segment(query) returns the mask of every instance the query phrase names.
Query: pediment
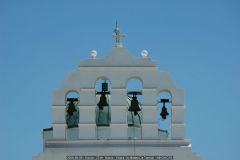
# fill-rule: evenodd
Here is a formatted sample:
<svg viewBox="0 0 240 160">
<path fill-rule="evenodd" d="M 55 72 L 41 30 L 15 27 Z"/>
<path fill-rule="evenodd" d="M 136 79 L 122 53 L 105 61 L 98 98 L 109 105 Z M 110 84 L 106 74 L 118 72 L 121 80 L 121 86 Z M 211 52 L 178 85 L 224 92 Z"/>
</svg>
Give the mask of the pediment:
<svg viewBox="0 0 240 160">
<path fill-rule="evenodd" d="M 104 59 L 92 59 L 85 61 L 81 62 L 80 68 L 81 67 L 154 67 L 156 66 L 156 62 L 151 60 L 148 58 L 141 58 L 137 59 L 133 58 L 131 54 L 127 49 L 123 48 L 113 48 L 107 55 Z"/>
</svg>

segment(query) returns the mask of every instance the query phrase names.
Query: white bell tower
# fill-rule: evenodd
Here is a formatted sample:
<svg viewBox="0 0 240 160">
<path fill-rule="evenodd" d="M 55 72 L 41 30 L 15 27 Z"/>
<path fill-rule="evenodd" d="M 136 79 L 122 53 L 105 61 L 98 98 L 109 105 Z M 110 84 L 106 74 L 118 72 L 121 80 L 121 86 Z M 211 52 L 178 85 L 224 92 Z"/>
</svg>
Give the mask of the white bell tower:
<svg viewBox="0 0 240 160">
<path fill-rule="evenodd" d="M 33 160 L 71 160 L 94 159 L 150 159 L 173 160 L 200 160 L 199 156 L 191 150 L 191 141 L 185 138 L 185 121 L 184 116 L 185 110 L 184 91 L 176 86 L 168 73 L 158 69 L 155 61 L 150 60 L 147 50 L 143 50 L 141 54 L 141 58 L 134 58 L 123 46 L 120 40 L 125 36 L 120 33 L 120 28 L 116 25 L 113 36 L 116 41 L 114 48 L 102 59 L 97 57 L 97 51 L 93 50 L 90 54 L 91 58 L 81 62 L 77 70 L 72 73 L 67 77 L 59 90 L 53 92 L 52 109 L 52 127 L 43 130 L 43 138 L 44 148 L 43 152 L 33 158 Z M 141 87 L 135 90 L 130 90 L 127 83 L 132 80 L 140 81 Z M 169 94 L 169 97 L 159 99 L 158 95 L 164 92 Z M 169 128 L 162 128 L 162 124 L 169 120 Z"/>
</svg>

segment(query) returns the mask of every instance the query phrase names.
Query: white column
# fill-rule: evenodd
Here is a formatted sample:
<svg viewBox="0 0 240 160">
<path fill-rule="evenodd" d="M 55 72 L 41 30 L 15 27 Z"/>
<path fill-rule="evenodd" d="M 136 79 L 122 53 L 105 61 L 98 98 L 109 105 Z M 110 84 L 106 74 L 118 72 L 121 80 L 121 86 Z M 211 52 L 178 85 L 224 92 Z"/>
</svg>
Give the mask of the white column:
<svg viewBox="0 0 240 160">
<path fill-rule="evenodd" d="M 79 139 L 96 139 L 96 124 L 80 124 L 78 125 L 79 129 Z"/>
<path fill-rule="evenodd" d="M 111 139 L 127 139 L 127 124 L 112 124 L 110 125 L 111 129 Z"/>
<path fill-rule="evenodd" d="M 171 109 L 171 131 L 172 139 L 177 140 L 183 140 L 185 137 L 185 123 L 184 118 L 185 106 L 172 106 Z"/>
<path fill-rule="evenodd" d="M 144 124 L 146 123 L 142 124 L 142 139 L 156 139 L 160 138 L 158 136 L 158 124 Z"/>
<path fill-rule="evenodd" d="M 112 106 L 111 109 L 111 123 L 114 124 L 127 124 L 127 106 Z"/>
<path fill-rule="evenodd" d="M 54 121 L 51 123 L 56 124 L 66 124 L 66 106 L 52 106 L 52 119 L 53 117 L 52 121 Z"/>
<path fill-rule="evenodd" d="M 114 89 L 114 87 L 111 91 L 111 106 L 126 106 L 127 103 L 126 98 L 127 100 L 127 90 L 125 89 Z"/>
<path fill-rule="evenodd" d="M 52 111 L 53 123 L 52 121 L 53 129 L 53 139 L 64 139 L 66 138 L 65 134 L 66 136 L 66 126 L 67 128 L 66 122 L 66 118 L 65 120 L 66 114 L 66 106 L 52 106 Z"/>
<path fill-rule="evenodd" d="M 185 124 L 171 124 L 171 127 L 172 133 L 171 133 L 173 141 L 174 140 L 184 140 L 185 138 Z"/>
<path fill-rule="evenodd" d="M 171 123 L 176 124 L 181 124 L 185 122 L 184 118 L 185 106 L 172 106 L 171 109 Z"/>
<path fill-rule="evenodd" d="M 156 123 L 158 124 L 157 116 L 156 111 L 157 113 L 157 106 L 142 106 L 143 120 L 143 122 L 141 123 L 146 124 L 144 123 L 148 124 L 153 123 L 151 124 L 156 124 Z"/>
<path fill-rule="evenodd" d="M 148 89 L 144 88 L 142 91 L 143 93 L 143 106 L 155 106 L 156 104 L 157 97 L 157 93 L 156 89 Z"/>
<path fill-rule="evenodd" d="M 79 106 L 79 122 L 78 126 L 79 132 L 79 139 L 96 139 L 96 116 L 95 112 L 96 106 Z"/>
<path fill-rule="evenodd" d="M 66 129 L 67 125 L 65 124 L 53 124 L 53 139 L 66 139 Z"/>
<path fill-rule="evenodd" d="M 156 111 L 157 113 L 157 108 L 156 103 L 157 93 L 156 89 L 148 89 L 144 88 L 143 91 L 143 101 L 142 110 L 143 114 L 142 131 L 142 139 L 158 139 L 158 125 L 157 116 Z"/>
<path fill-rule="evenodd" d="M 79 105 L 84 106 L 95 106 L 96 100 L 95 93 L 95 89 L 81 89 L 80 92 L 80 100 Z"/>
<path fill-rule="evenodd" d="M 96 112 L 95 114 L 96 110 L 96 106 L 79 106 L 79 124 L 95 124 L 96 122 Z"/>
<path fill-rule="evenodd" d="M 111 139 L 127 139 L 127 100 L 126 102 L 127 95 L 127 91 L 124 87 L 124 89 L 113 88 L 111 91 L 111 122 L 110 126 L 111 134 Z"/>
</svg>

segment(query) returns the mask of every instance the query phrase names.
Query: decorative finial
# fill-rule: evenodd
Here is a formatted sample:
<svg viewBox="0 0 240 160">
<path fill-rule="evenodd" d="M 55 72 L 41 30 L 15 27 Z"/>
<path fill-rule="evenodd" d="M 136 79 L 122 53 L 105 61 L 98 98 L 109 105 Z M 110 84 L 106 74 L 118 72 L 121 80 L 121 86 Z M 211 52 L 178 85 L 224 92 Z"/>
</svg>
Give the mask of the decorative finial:
<svg viewBox="0 0 240 160">
<path fill-rule="evenodd" d="M 116 20 L 116 26 L 114 30 L 115 35 L 114 33 L 113 36 L 115 39 L 115 47 L 118 48 L 122 48 L 122 43 L 120 42 L 121 38 L 123 38 L 127 36 L 124 34 L 120 34 L 120 27 L 119 29 L 118 24 Z"/>
<path fill-rule="evenodd" d="M 91 53 L 91 57 L 92 59 L 96 59 L 97 53 L 97 51 L 96 50 L 92 50 Z"/>
<path fill-rule="evenodd" d="M 148 51 L 147 50 L 143 50 L 141 53 L 142 58 L 147 58 L 148 56 Z"/>
</svg>

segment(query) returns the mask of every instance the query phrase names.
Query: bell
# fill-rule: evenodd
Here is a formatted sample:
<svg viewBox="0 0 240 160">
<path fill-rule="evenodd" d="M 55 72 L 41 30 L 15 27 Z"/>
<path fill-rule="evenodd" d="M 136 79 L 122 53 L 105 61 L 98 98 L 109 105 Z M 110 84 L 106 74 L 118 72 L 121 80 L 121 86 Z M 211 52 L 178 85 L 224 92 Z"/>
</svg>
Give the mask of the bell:
<svg viewBox="0 0 240 160">
<path fill-rule="evenodd" d="M 130 106 L 128 110 L 128 111 L 133 112 L 134 112 L 135 117 L 138 113 L 138 111 L 142 111 L 141 110 L 139 106 L 139 103 L 136 96 L 133 96 L 131 102 Z"/>
<path fill-rule="evenodd" d="M 73 112 L 77 111 L 76 110 L 75 106 L 73 102 L 74 101 L 70 101 L 70 103 L 69 103 L 67 111 L 69 115 L 73 115 Z"/>
<path fill-rule="evenodd" d="M 104 93 L 102 93 L 100 99 L 99 103 L 98 104 L 100 110 L 104 110 L 103 109 L 104 106 L 108 106 L 107 99 Z"/>
<path fill-rule="evenodd" d="M 170 115 L 169 114 L 166 107 L 164 106 L 166 105 L 163 105 L 162 110 L 160 114 L 162 118 L 162 119 L 166 119 L 166 116 Z"/>
<path fill-rule="evenodd" d="M 103 84 L 102 82 L 102 92 L 107 92 L 108 90 L 108 83 L 104 82 Z"/>
<path fill-rule="evenodd" d="M 169 99 L 161 99 L 161 101 L 159 102 L 163 103 L 163 105 L 162 110 L 160 114 L 162 118 L 162 119 L 166 119 L 166 118 L 169 114 L 166 107 L 165 108 L 165 103 L 169 103 L 170 102 Z"/>
</svg>

